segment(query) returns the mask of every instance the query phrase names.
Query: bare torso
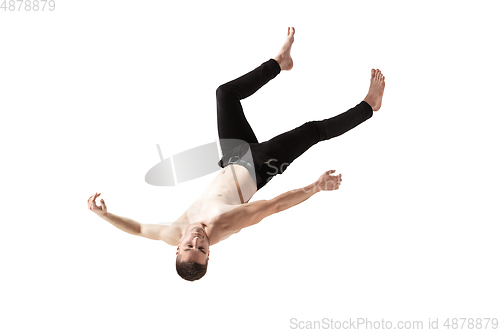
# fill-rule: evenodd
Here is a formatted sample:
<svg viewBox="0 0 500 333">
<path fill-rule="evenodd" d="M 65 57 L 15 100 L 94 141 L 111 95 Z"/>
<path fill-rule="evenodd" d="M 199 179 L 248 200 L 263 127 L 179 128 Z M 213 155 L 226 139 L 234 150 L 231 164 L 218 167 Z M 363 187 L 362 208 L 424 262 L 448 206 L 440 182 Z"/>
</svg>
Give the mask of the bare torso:
<svg viewBox="0 0 500 333">
<path fill-rule="evenodd" d="M 220 170 L 216 176 L 199 198 L 197 198 L 179 219 L 174 223 L 185 226 L 197 223 L 203 223 L 206 227 L 208 237 L 211 245 L 215 244 L 240 231 L 235 228 L 228 228 L 227 225 L 231 222 L 224 218 L 230 216 L 226 213 L 242 205 L 237 185 L 238 183 L 244 203 L 247 203 L 257 191 L 257 187 L 248 170 L 242 166 L 235 164 L 231 164 Z"/>
</svg>

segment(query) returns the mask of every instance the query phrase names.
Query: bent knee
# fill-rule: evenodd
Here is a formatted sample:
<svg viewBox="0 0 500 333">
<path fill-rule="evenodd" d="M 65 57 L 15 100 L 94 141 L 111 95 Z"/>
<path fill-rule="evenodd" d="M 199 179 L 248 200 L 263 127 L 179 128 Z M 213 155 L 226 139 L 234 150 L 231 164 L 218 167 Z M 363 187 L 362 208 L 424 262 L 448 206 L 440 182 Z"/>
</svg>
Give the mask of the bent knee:
<svg viewBox="0 0 500 333">
<path fill-rule="evenodd" d="M 321 121 L 310 121 L 305 123 L 300 127 L 302 127 L 306 129 L 311 133 L 312 133 L 312 137 L 314 138 L 315 143 L 325 140 L 327 138 L 326 129 Z"/>
<path fill-rule="evenodd" d="M 222 84 L 224 85 L 220 85 L 216 90 L 216 95 L 217 99 L 223 99 L 229 97 L 230 97 L 234 98 L 235 96 L 234 92 L 232 88 L 226 84 Z"/>
</svg>

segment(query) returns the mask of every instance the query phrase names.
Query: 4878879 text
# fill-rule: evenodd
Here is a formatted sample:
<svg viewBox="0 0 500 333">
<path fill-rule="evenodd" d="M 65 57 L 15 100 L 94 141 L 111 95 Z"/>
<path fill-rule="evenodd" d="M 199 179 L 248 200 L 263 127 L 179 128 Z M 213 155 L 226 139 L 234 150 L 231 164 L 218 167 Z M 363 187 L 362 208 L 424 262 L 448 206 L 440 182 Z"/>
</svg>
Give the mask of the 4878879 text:
<svg viewBox="0 0 500 333">
<path fill-rule="evenodd" d="M 54 11 L 56 5 L 54 0 L 4 0 L 0 6 L 0 10 L 7 11 Z"/>
</svg>

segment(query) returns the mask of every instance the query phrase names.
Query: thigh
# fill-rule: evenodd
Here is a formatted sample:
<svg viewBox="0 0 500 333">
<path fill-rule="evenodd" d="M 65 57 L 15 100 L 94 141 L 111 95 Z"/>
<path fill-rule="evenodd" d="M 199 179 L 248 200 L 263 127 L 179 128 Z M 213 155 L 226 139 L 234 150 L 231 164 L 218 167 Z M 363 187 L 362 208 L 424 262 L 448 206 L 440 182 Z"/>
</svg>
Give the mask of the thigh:
<svg viewBox="0 0 500 333">
<path fill-rule="evenodd" d="M 294 129 L 279 135 L 269 140 L 259 144 L 251 145 L 252 153 L 256 171 L 257 187 L 259 191 L 264 186 L 275 176 L 283 173 L 292 162 L 312 146 L 320 141 L 318 132 L 312 121 L 308 122 Z"/>
<path fill-rule="evenodd" d="M 244 114 L 242 106 L 238 98 L 230 91 L 221 86 L 221 87 L 217 89 L 217 120 L 218 132 L 222 151 L 224 155 L 236 145 L 241 140 L 250 143 L 259 143 L 253 131 Z"/>
<path fill-rule="evenodd" d="M 283 133 L 263 143 L 259 144 L 261 150 L 268 155 L 274 157 L 281 163 L 285 163 L 290 164 L 312 146 L 320 141 L 320 136 L 314 122 L 307 122 L 300 126 L 289 131 Z"/>
<path fill-rule="evenodd" d="M 275 77 L 280 73 L 281 68 L 275 59 L 270 59 L 253 70 L 241 76 L 218 87 L 216 92 L 217 98 L 217 108 L 218 130 L 220 139 L 235 139 L 242 140 L 248 143 L 259 143 L 253 131 L 244 114 L 240 100 L 244 99 L 250 96 Z M 221 144 L 223 151 L 230 149 L 231 145 L 226 146 Z"/>
</svg>

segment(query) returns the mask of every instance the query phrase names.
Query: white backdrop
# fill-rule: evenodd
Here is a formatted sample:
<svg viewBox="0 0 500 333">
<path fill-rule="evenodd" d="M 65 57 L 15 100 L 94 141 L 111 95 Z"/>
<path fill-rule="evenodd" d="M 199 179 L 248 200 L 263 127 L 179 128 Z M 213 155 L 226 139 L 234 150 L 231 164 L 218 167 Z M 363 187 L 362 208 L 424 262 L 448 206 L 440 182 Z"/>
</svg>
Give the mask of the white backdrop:
<svg viewBox="0 0 500 333">
<path fill-rule="evenodd" d="M 0 11 L 0 95 L 2 164 L 1 169 L 1 332 L 178 332 L 203 328 L 213 332 L 287 332 L 322 319 L 346 321 L 362 318 L 374 322 L 422 321 L 426 332 L 429 320 L 439 320 L 440 329 L 447 318 L 499 318 L 499 236 L 498 191 L 499 95 L 498 2 L 420 1 L 272 1 L 56 1 L 55 11 Z M 251 70 L 275 56 L 283 44 L 288 25 L 297 28 L 292 53 L 294 69 L 282 73 L 242 104 L 248 119 L 261 142 L 308 121 L 335 116 L 360 102 L 367 93 L 371 68 L 380 68 L 387 79 L 382 108 L 369 120 L 345 135 L 314 146 L 254 196 L 253 200 L 270 199 L 286 191 L 308 185 L 326 170 L 335 169 L 344 177 L 339 191 L 319 193 L 300 205 L 273 216 L 212 247 L 207 275 L 198 282 L 183 281 L 175 272 L 175 247 L 124 233 L 87 210 L 86 199 L 95 192 L 101 192 L 110 212 L 146 223 L 164 223 L 176 220 L 214 177 L 215 173 L 175 187 L 154 187 L 144 182 L 144 175 L 159 159 L 156 144 L 160 144 L 165 157 L 217 139 L 215 88 Z"/>
</svg>

